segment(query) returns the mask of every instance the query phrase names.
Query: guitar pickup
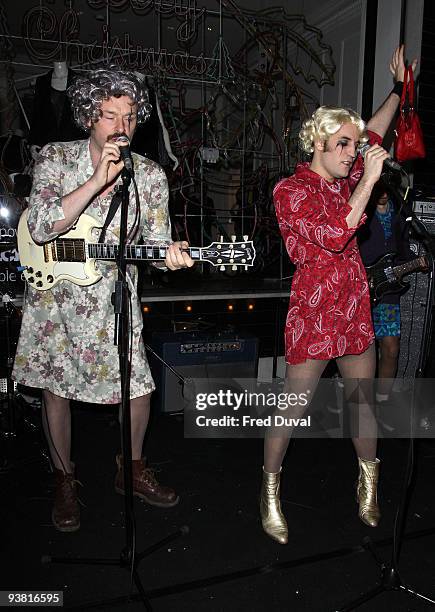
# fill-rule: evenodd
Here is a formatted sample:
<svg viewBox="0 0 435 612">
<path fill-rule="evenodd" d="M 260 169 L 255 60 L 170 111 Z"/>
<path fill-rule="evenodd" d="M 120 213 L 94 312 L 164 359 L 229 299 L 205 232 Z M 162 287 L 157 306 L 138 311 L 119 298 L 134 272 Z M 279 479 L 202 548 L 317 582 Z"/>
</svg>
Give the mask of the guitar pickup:
<svg viewBox="0 0 435 612">
<path fill-rule="evenodd" d="M 57 257 L 56 248 L 55 242 L 49 242 L 51 243 L 46 243 L 43 245 L 44 259 L 46 263 L 50 261 L 57 261 Z"/>
<path fill-rule="evenodd" d="M 392 283 L 397 281 L 397 278 L 394 272 L 392 267 L 388 267 L 384 269 L 385 274 L 388 280 L 388 281 Z"/>
</svg>

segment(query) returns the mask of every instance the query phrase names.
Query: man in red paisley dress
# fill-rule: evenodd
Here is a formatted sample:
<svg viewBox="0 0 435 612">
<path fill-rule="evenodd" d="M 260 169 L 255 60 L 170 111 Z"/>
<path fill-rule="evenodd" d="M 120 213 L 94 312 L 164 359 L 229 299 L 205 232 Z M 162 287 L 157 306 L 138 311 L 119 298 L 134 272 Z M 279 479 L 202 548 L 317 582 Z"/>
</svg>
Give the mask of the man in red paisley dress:
<svg viewBox="0 0 435 612">
<path fill-rule="evenodd" d="M 357 112 L 342 108 L 322 106 L 303 125 L 299 135 L 301 149 L 312 156 L 311 162 L 298 164 L 293 175 L 280 181 L 274 188 L 274 201 L 280 229 L 289 257 L 296 268 L 292 282 L 289 308 L 285 327 L 286 391 L 299 393 L 309 389 L 313 392 L 328 362 L 335 358 L 342 377 L 347 381 L 346 392 L 351 415 L 358 417 L 359 431 L 353 439 L 359 466 L 357 493 L 360 519 L 369 526 L 377 526 L 380 516 L 377 500 L 377 485 L 380 461 L 376 457 L 377 427 L 370 400 L 371 387 L 356 400 L 356 379 L 371 380 L 375 377 L 375 359 L 374 336 L 367 279 L 357 246 L 356 231 L 366 220 L 365 210 L 374 186 L 380 177 L 384 160 L 390 156 L 381 146 L 382 140 L 398 108 L 404 73 L 404 49 L 402 45 L 395 50 L 389 67 L 396 86 L 366 125 Z M 283 545 L 288 542 L 288 527 L 279 502 L 281 466 L 288 446 L 290 434 L 284 435 L 266 434 L 264 449 L 263 481 L 260 499 L 260 511 L 264 532 Z M 367 141 L 370 145 L 363 159 L 357 148 Z M 299 407 L 291 416 L 301 416 L 306 407 Z M 349 390 L 354 391 L 354 397 L 350 397 Z"/>
</svg>

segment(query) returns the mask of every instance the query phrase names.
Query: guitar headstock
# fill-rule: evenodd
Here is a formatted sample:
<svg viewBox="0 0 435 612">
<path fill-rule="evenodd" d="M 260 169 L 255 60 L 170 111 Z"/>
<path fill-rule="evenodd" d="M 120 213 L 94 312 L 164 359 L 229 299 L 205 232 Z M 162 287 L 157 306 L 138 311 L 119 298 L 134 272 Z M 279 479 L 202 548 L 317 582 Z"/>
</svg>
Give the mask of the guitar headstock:
<svg viewBox="0 0 435 612">
<path fill-rule="evenodd" d="M 201 261 L 206 261 L 216 267 L 220 267 L 223 272 L 227 267 L 231 267 L 232 271 L 242 267 L 246 270 L 253 265 L 256 253 L 253 242 L 248 240 L 248 236 L 244 236 L 242 241 L 237 241 L 236 236 L 232 236 L 232 242 L 224 242 L 222 236 L 220 242 L 213 242 L 208 246 L 199 249 Z"/>
</svg>

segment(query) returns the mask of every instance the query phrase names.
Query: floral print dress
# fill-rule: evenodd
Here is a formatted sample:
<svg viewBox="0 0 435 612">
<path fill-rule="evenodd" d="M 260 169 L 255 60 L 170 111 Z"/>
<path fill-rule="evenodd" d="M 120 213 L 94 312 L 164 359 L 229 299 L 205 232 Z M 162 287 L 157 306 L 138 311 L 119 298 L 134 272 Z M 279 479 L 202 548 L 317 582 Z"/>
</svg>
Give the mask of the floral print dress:
<svg viewBox="0 0 435 612">
<path fill-rule="evenodd" d="M 347 228 L 346 217 L 352 211 L 348 201 L 363 172 L 363 160 L 359 155 L 348 177 L 330 182 L 311 170 L 308 163 L 298 164 L 294 175 L 279 182 L 274 188 L 274 201 L 278 221 L 289 257 L 296 266 L 292 281 L 290 300 L 285 329 L 285 357 L 288 364 L 302 363 L 309 359 L 327 360 L 349 354 L 359 354 L 365 351 L 374 339 L 369 293 L 365 269 L 362 263 L 355 235 L 358 228 L 366 219 L 365 213 L 357 227 Z M 380 137 L 370 131 L 370 142 L 380 142 Z"/>
<path fill-rule="evenodd" d="M 76 285 L 69 281 L 62 281 L 50 290 L 38 291 L 27 285 L 22 322 L 13 371 L 14 380 L 27 386 L 46 389 L 61 397 L 95 403 L 119 403 L 121 399 L 118 349 L 114 344 L 114 311 L 111 300 L 118 274 L 114 262 L 98 261 L 98 267 L 103 276 L 97 283 L 86 287 Z M 62 196 L 70 193 L 91 177 L 93 173 L 88 140 L 63 143 L 51 143 L 42 148 L 35 166 L 33 186 L 29 201 L 28 226 L 33 239 L 40 244 L 56 238 L 53 228 L 54 222 L 64 218 L 61 202 Z M 134 242 L 142 236 L 147 244 L 167 244 L 171 242 L 168 209 L 168 187 L 164 172 L 157 164 L 134 153 L 135 174 L 141 207 L 140 229 Z M 137 268 L 128 265 L 129 284 L 132 295 L 132 328 L 131 399 L 152 392 L 154 385 L 146 358 L 142 336 L 142 318 L 139 300 L 136 293 Z M 96 225 L 102 226 L 108 212 L 113 192 L 104 197 L 92 200 L 84 212 L 95 219 Z M 118 245 L 120 228 L 120 207 L 109 225 L 105 242 Z M 135 214 L 134 186 L 130 184 L 130 199 L 128 227 L 132 226 Z M 95 230 L 95 242 L 98 242 L 99 231 Z"/>
</svg>

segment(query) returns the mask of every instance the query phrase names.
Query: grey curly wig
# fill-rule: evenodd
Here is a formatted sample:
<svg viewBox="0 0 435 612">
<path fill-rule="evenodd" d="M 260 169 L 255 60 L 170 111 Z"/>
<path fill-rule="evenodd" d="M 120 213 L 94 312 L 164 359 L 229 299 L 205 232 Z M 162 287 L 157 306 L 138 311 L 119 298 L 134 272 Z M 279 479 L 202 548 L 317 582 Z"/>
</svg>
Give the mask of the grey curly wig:
<svg viewBox="0 0 435 612">
<path fill-rule="evenodd" d="M 327 142 L 329 137 L 336 133 L 345 123 L 351 123 L 357 127 L 359 134 L 359 141 L 362 144 L 368 141 L 368 137 L 366 129 L 366 125 L 358 113 L 350 109 L 330 106 L 321 106 L 313 113 L 312 117 L 304 122 L 299 133 L 299 144 L 301 149 L 307 154 L 313 153 L 314 149 L 314 143 L 317 139 L 321 141 Z"/>
<path fill-rule="evenodd" d="M 133 72 L 123 71 L 116 68 L 106 68 L 93 71 L 81 76 L 77 77 L 68 89 L 68 93 L 75 121 L 84 131 L 89 131 L 91 124 L 96 123 L 102 115 L 101 108 L 102 102 L 112 97 L 128 96 L 137 106 L 137 120 L 140 124 L 149 118 L 152 107 L 149 103 L 148 92 L 146 86 Z"/>
</svg>

